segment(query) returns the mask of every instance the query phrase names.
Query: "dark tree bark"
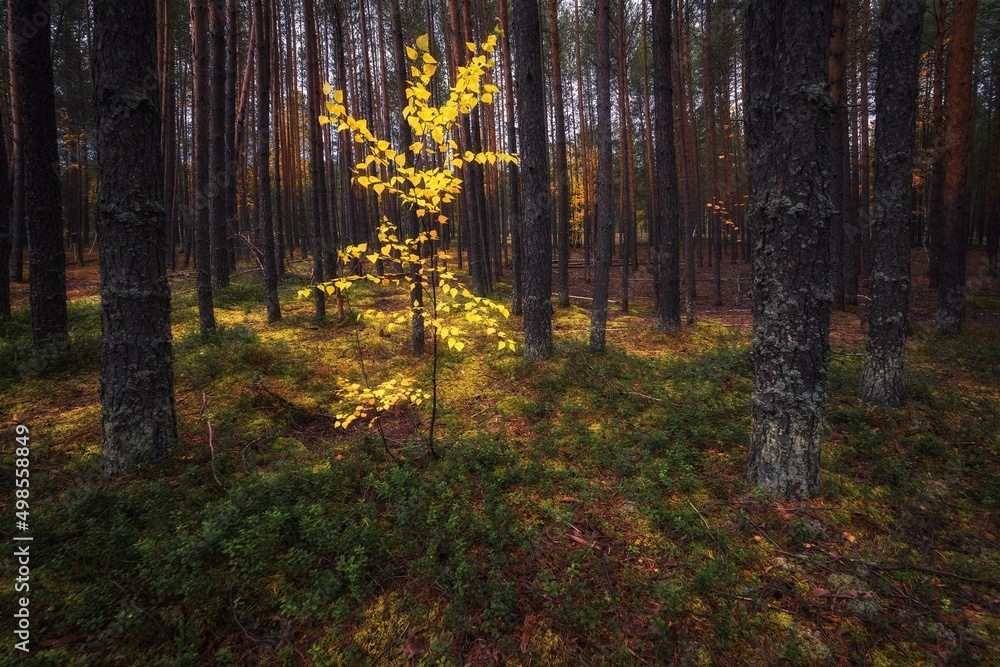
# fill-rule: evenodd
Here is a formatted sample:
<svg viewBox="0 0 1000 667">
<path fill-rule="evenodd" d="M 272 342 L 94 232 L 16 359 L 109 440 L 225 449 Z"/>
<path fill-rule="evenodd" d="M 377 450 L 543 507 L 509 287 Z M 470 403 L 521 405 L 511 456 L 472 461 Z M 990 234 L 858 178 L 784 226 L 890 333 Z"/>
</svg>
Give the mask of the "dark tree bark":
<svg viewBox="0 0 1000 667">
<path fill-rule="evenodd" d="M 10 212 L 12 179 L 9 178 L 8 167 L 6 132 L 5 124 L 0 122 L 0 320 L 6 320 L 10 318 L 10 280 L 9 271 L 10 249 Z"/>
<path fill-rule="evenodd" d="M 561 55 L 558 12 L 559 0 L 548 0 L 548 16 L 551 56 L 551 83 L 552 87 L 555 141 L 555 162 L 557 185 L 557 196 L 558 278 L 559 282 L 558 305 L 562 307 L 569 307 L 569 226 L 570 202 L 566 139 L 565 114 L 562 85 L 561 62 Z M 544 117 L 544 102 L 540 101 L 538 108 Z M 544 86 L 541 82 L 542 99 L 544 100 Z"/>
<path fill-rule="evenodd" d="M 53 76 L 50 46 L 50 20 L 48 4 L 40 4 L 35 0 L 10 0 L 8 16 L 14 28 L 13 47 L 15 82 L 20 103 L 21 136 L 23 140 L 24 208 L 29 254 L 31 330 L 32 345 L 36 350 L 68 344 L 64 250 Z"/>
<path fill-rule="evenodd" d="M 918 85 L 918 64 L 925 0 L 885 0 L 880 23 L 881 33 L 876 86 L 875 171 L 874 191 L 872 297 L 866 360 L 862 380 L 862 390 L 867 401 L 896 406 L 903 401 L 903 376 L 910 283 L 909 223 L 912 203 L 913 153 Z"/>
<path fill-rule="evenodd" d="M 833 32 L 830 41 L 829 69 L 830 95 L 835 106 L 830 126 L 830 194 L 833 206 L 830 228 L 830 249 L 832 274 L 833 302 L 835 310 L 844 310 L 846 302 L 845 285 L 845 212 L 843 204 L 849 178 L 844 169 L 847 162 L 844 154 L 847 149 L 847 114 L 844 76 L 845 44 L 845 34 L 847 18 L 847 0 L 833 0 Z"/>
<path fill-rule="evenodd" d="M 927 218 L 927 247 L 929 263 L 929 286 L 937 289 L 940 285 L 940 267 L 943 238 L 943 202 L 942 197 L 944 185 L 944 129 L 945 125 L 944 94 L 946 35 L 948 7 L 948 0 L 938 0 L 936 4 L 932 98 L 931 127 L 931 136 L 932 163 Z"/>
<path fill-rule="evenodd" d="M 747 7 L 748 76 L 747 131 L 751 193 L 750 221 L 753 239 L 753 332 L 754 387 L 752 397 L 752 427 L 748 466 L 748 480 L 769 494 L 790 499 L 804 497 L 819 489 L 820 442 L 825 414 L 829 349 L 830 262 L 829 257 L 829 119 L 833 106 L 827 90 L 831 3 L 827 0 L 790 1 L 750 0 Z"/>
<path fill-rule="evenodd" d="M 680 328 L 680 226 L 673 110 L 673 87 L 671 65 L 671 0 L 653 0 L 652 5 L 654 120 L 658 206 L 657 211 L 658 244 L 654 259 L 658 298 L 657 303 L 658 324 L 662 329 L 675 330 Z"/>
<path fill-rule="evenodd" d="M 209 165 L 210 146 L 209 69 L 207 41 L 208 33 L 208 0 L 190 0 L 192 49 L 193 95 L 192 103 L 194 128 L 193 183 L 192 182 L 195 219 L 193 223 L 199 317 L 200 329 L 203 334 L 215 328 L 215 322 L 211 278 L 210 215 L 208 195 L 211 187 Z"/>
<path fill-rule="evenodd" d="M 596 69 L 597 115 L 596 139 L 598 164 L 597 179 L 597 208 L 594 233 L 594 282 L 590 334 L 590 350 L 600 355 L 606 351 L 606 329 L 611 257 L 613 241 L 612 214 L 612 161 L 611 138 L 610 66 L 610 0 L 596 0 L 596 41 L 597 63 Z"/>
<path fill-rule="evenodd" d="M 992 157 L 990 161 L 990 201 L 988 214 L 987 239 L 988 269 L 989 275 L 994 278 L 998 276 L 998 246 L 1000 246 L 1000 48 L 995 55 L 994 72 L 994 91 L 993 120 L 991 145 Z"/>
<path fill-rule="evenodd" d="M 324 235 L 323 231 L 325 222 L 325 178 L 323 136 L 319 123 L 322 94 L 322 86 L 319 79 L 318 53 L 314 7 L 314 0 L 303 0 L 306 38 L 307 106 L 308 114 L 312 223 L 313 278 L 317 283 L 324 279 Z M 325 292 L 316 287 L 313 291 L 315 315 L 317 320 L 325 319 Z"/>
<path fill-rule="evenodd" d="M 520 233 L 521 210 L 520 197 L 519 170 L 515 164 L 507 163 L 508 214 L 507 218 L 511 236 L 512 286 L 512 312 L 516 315 L 523 315 L 522 262 L 522 247 Z M 501 53 L 504 82 L 504 96 L 507 127 L 507 153 L 517 153 L 517 130 L 515 120 L 515 106 L 512 59 L 507 11 L 507 0 L 498 0 L 500 26 L 504 33 L 501 39 Z"/>
<path fill-rule="evenodd" d="M 166 273 L 165 238 L 158 82 L 150 73 L 156 71 L 156 21 L 154 0 L 133 0 L 125 4 L 111 0 L 94 0 L 94 104 L 97 122 L 98 187 L 97 220 L 101 282 L 101 318 L 102 326 L 101 381 L 103 472 L 114 476 L 166 455 L 168 444 L 177 438 L 174 397 L 170 319 L 170 294 Z"/>
<path fill-rule="evenodd" d="M 235 257 L 233 241 L 238 224 L 237 213 L 237 174 L 238 170 L 237 113 L 238 66 L 239 28 L 239 0 L 227 0 L 226 80 L 224 136 L 225 154 L 225 174 L 224 211 L 226 223 L 226 245 L 228 252 L 228 266 L 233 269 Z"/>
<path fill-rule="evenodd" d="M 407 66 L 404 49 L 404 42 L 399 0 L 389 0 L 393 52 L 395 64 L 395 77 L 397 92 L 397 103 L 400 110 L 409 104 L 406 96 Z M 411 322 L 411 346 L 413 354 L 417 356 L 423 354 L 425 347 L 425 334 L 422 293 L 418 266 L 413 265 L 411 275 L 414 287 L 411 293 L 411 301 L 414 305 Z M 418 221 L 412 206 L 400 205 L 400 212 L 402 232 L 410 238 L 416 238 L 419 233 Z M 414 164 L 413 155 L 409 148 L 413 143 L 411 127 L 400 112 L 398 116 L 399 146 L 407 152 L 409 164 Z"/>
<path fill-rule="evenodd" d="M 530 359 L 542 359 L 552 355 L 551 294 L 551 263 L 552 251 L 548 153 L 545 112 L 545 93 L 542 63 L 539 0 L 513 0 L 516 80 L 518 91 L 517 114 L 520 146 L 519 161 L 522 214 L 520 228 L 523 251 L 522 285 L 525 345 L 523 354 Z"/>
<path fill-rule="evenodd" d="M 13 172 L 11 184 L 10 221 L 10 249 L 11 253 L 9 279 L 19 283 L 24 281 L 23 264 L 25 241 L 24 196 L 24 163 L 20 95 L 14 58 L 16 30 L 13 21 L 7 20 L 8 54 L 8 65 L 10 92 L 10 104 L 12 127 L 12 162 Z M 8 9 L 8 16 L 12 15 Z"/>
<path fill-rule="evenodd" d="M 966 267 L 966 248 L 968 236 L 970 203 L 970 167 L 972 128 L 972 85 L 973 51 L 977 0 L 955 0 L 947 66 L 947 85 L 945 95 L 945 120 L 944 187 L 942 192 L 943 222 L 940 270 L 939 303 L 936 320 L 936 329 L 939 334 L 960 334 L 964 315 Z"/>
<path fill-rule="evenodd" d="M 225 0 L 210 0 L 210 86 L 211 104 L 210 121 L 209 176 L 210 181 L 207 194 L 209 200 L 210 226 L 211 268 L 213 287 L 217 289 L 228 287 L 230 274 L 228 240 L 225 202 L 227 185 L 225 128 L 226 124 L 226 52 L 225 29 L 226 25 Z"/>
<path fill-rule="evenodd" d="M 270 3 L 265 0 L 254 0 L 257 25 L 261 28 L 256 45 L 256 90 L 257 94 L 256 145 L 255 168 L 256 166 L 258 227 L 260 234 L 260 261 L 263 271 L 268 322 L 272 323 L 282 319 L 277 289 L 278 282 L 271 196 L 271 175 L 270 164 L 271 58 Z"/>
</svg>

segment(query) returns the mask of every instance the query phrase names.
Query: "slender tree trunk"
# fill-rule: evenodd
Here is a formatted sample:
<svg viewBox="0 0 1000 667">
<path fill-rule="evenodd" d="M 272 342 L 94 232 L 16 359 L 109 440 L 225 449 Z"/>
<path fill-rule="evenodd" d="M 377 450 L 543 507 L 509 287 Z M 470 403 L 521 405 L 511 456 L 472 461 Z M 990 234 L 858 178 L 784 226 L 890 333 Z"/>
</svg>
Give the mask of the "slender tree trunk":
<svg viewBox="0 0 1000 667">
<path fill-rule="evenodd" d="M 612 166 L 611 131 L 610 68 L 610 0 L 597 0 L 597 27 L 596 40 L 597 62 L 597 144 L 598 162 L 597 185 L 597 214 L 595 224 L 595 259 L 593 296 L 590 333 L 590 350 L 598 354 L 606 352 L 606 329 L 611 258 L 613 240 L 612 211 Z"/>
<path fill-rule="evenodd" d="M 516 81 L 519 92 L 517 114 L 521 150 L 519 156 L 522 215 L 520 226 L 524 259 L 522 281 L 524 317 L 525 357 L 531 359 L 548 358 L 552 353 L 551 257 L 552 253 L 549 181 L 548 146 L 545 119 L 545 91 L 542 62 L 539 0 L 513 0 Z"/>
<path fill-rule="evenodd" d="M 847 0 L 833 0 L 833 32 L 830 41 L 829 73 L 830 83 L 830 95 L 835 106 L 830 128 L 830 193 L 834 209 L 831 219 L 830 236 L 830 250 L 832 269 L 833 302 L 835 310 L 844 310 L 846 305 L 845 284 L 845 250 L 844 201 L 848 178 L 844 172 L 847 128 L 846 98 L 844 80 L 845 34 L 847 15 Z"/>
<path fill-rule="evenodd" d="M 870 287 L 873 259 L 873 246 L 871 212 L 871 194 L 870 190 L 871 174 L 870 140 L 869 127 L 869 81 L 868 74 L 870 9 L 869 0 L 862 0 L 860 56 L 860 161 L 857 166 L 860 185 L 860 200 L 858 210 L 862 232 L 862 242 L 861 283 L 862 287 Z"/>
<path fill-rule="evenodd" d="M 523 315 L 523 300 L 522 271 L 523 257 L 521 235 L 521 213 L 519 171 L 518 167 L 512 163 L 507 164 L 507 183 L 509 195 L 508 222 L 511 236 L 512 274 L 512 312 L 516 315 Z M 507 140 L 507 151 L 515 154 L 517 150 L 517 127 L 515 121 L 515 109 L 512 58 L 508 27 L 507 0 L 498 0 L 500 24 L 503 34 L 501 38 L 501 54 L 504 82 L 504 94 Z"/>
<path fill-rule="evenodd" d="M 934 52 L 934 76 L 932 90 L 932 114 L 931 123 L 932 145 L 932 163 L 927 221 L 927 242 L 929 265 L 929 286 L 936 289 L 940 284 L 940 266 L 944 232 L 943 225 L 943 193 L 945 176 L 944 167 L 945 115 L 944 96 L 946 33 L 948 0 L 939 0 L 936 6 Z"/>
<path fill-rule="evenodd" d="M 389 0 L 393 52 L 395 64 L 395 79 L 397 91 L 397 103 L 400 110 L 409 105 L 406 94 L 407 66 L 404 49 L 404 40 L 399 0 Z M 413 306 L 411 321 L 411 346 L 413 354 L 418 356 L 423 354 L 425 347 L 425 327 L 423 311 L 422 289 L 418 266 L 414 264 L 411 269 L 411 278 L 414 286 L 411 292 L 411 302 Z M 416 159 L 410 148 L 413 143 L 412 130 L 400 112 L 398 118 L 399 146 L 406 152 L 408 164 L 413 164 Z M 419 231 L 419 223 L 411 205 L 400 205 L 400 214 L 402 230 L 410 238 L 417 238 Z"/>
<path fill-rule="evenodd" d="M 559 0 L 548 0 L 548 17 L 550 40 L 551 70 L 551 81 L 554 106 L 555 162 L 557 185 L 557 206 L 558 268 L 559 282 L 558 303 L 559 307 L 569 307 L 569 230 L 570 200 L 566 140 L 565 115 L 563 96 L 561 65 L 561 51 L 559 31 Z M 539 107 L 544 109 L 544 94 Z M 544 93 L 544 83 L 539 83 Z"/>
<path fill-rule="evenodd" d="M 868 401 L 896 406 L 903 401 L 903 373 L 910 286 L 909 222 L 912 205 L 913 153 L 918 85 L 918 65 L 925 0 L 886 0 L 882 9 L 876 90 L 875 189 L 873 233 L 872 301 L 866 359 L 862 381 L 862 391 Z"/>
<path fill-rule="evenodd" d="M 36 350 L 69 345 L 66 300 L 65 261 L 61 207 L 53 74 L 50 44 L 50 18 L 47 4 L 40 5 L 36 0 L 10 0 L 8 20 L 24 29 L 14 31 L 13 43 L 14 79 L 19 100 L 21 135 L 23 140 L 24 208 L 29 253 L 30 281 L 31 341 Z"/>
<path fill-rule="evenodd" d="M 748 480 L 769 494 L 790 499 L 805 497 L 819 489 L 820 447 L 825 412 L 829 353 L 829 116 L 833 106 L 827 93 L 831 4 L 826 0 L 775 3 L 770 0 L 750 0 L 747 8 L 748 75 L 747 132 L 751 194 L 750 222 L 755 246 L 753 254 L 753 345 L 754 379 L 751 439 L 748 464 Z"/>
<path fill-rule="evenodd" d="M 225 202 L 227 174 L 225 169 L 226 53 L 225 30 L 226 23 L 225 0 L 210 0 L 210 94 L 211 100 L 209 150 L 209 177 L 208 194 L 210 217 L 211 271 L 213 288 L 220 289 L 229 286 L 229 254 L 227 240 Z"/>
<path fill-rule="evenodd" d="M 323 137 L 319 124 L 319 110 L 322 97 L 322 86 L 319 80 L 318 52 L 314 5 L 314 0 L 303 0 L 306 41 L 307 101 L 309 141 L 310 171 L 312 215 L 312 244 L 313 260 L 312 264 L 313 280 L 319 283 L 324 279 L 324 264 L 323 229 L 325 225 L 322 200 L 325 189 L 325 181 Z M 322 320 L 326 316 L 324 291 L 317 287 L 313 291 L 315 315 L 317 320 Z"/>
<path fill-rule="evenodd" d="M 23 261 L 26 238 L 24 202 L 24 142 L 22 128 L 20 89 L 14 60 L 16 28 L 13 21 L 9 17 L 7 22 L 8 52 L 8 63 L 11 117 L 12 125 L 12 152 L 13 172 L 10 209 L 10 242 L 11 248 L 10 279 L 17 283 L 24 282 Z M 12 12 L 8 8 L 8 17 L 12 16 Z"/>
<path fill-rule="evenodd" d="M 660 328 L 672 330 L 680 329 L 680 282 L 679 265 L 680 227 L 676 154 L 674 141 L 673 88 L 671 65 L 671 0 L 652 0 L 653 59 L 654 77 L 653 81 L 656 164 L 659 220 L 655 223 L 659 230 L 659 243 L 655 259 L 655 277 L 658 284 L 657 315 Z"/>
<path fill-rule="evenodd" d="M 208 0 L 190 0 L 192 48 L 194 145 L 192 188 L 195 212 L 194 229 L 194 244 L 200 329 L 203 334 L 215 328 L 215 318 L 212 298 L 211 265 L 209 192 L 211 187 L 209 162 L 210 150 L 210 113 L 209 64 L 207 43 L 208 31 Z"/>
<path fill-rule="evenodd" d="M 94 103 L 97 120 L 98 192 L 97 218 L 101 283 L 101 383 L 103 472 L 118 475 L 166 455 L 168 445 L 177 438 L 173 381 L 170 300 L 166 271 L 163 195 L 163 164 L 160 141 L 159 98 L 156 79 L 146 75 L 156 66 L 156 17 L 154 0 L 133 0 L 125 4 L 109 0 L 93 0 L 95 38 L 100 47 L 93 51 Z"/>
<path fill-rule="evenodd" d="M 988 271 L 990 276 L 994 278 L 998 276 L 998 246 L 1000 246 L 1000 48 L 995 55 L 994 70 L 994 93 L 993 118 L 990 169 L 990 192 L 987 234 Z"/>
<path fill-rule="evenodd" d="M 278 275 L 275 251 L 275 234 L 272 211 L 271 192 L 270 140 L 271 86 L 271 19 L 269 14 L 270 0 L 254 0 L 257 24 L 261 28 L 256 47 L 256 86 L 257 90 L 256 151 L 255 162 L 257 185 L 257 210 L 260 239 L 260 261 L 263 271 L 268 323 L 272 323 L 282 319 L 277 289 Z"/>
<path fill-rule="evenodd" d="M 0 321 L 8 320 L 11 314 L 9 265 L 10 255 L 10 215 L 11 193 L 7 154 L 6 123 L 0 122 Z"/>
<path fill-rule="evenodd" d="M 970 173 L 972 126 L 972 86 L 973 52 L 977 0 L 955 0 L 947 68 L 947 88 L 945 94 L 945 142 L 944 165 L 945 180 L 942 194 L 943 212 L 943 228 L 940 269 L 939 306 L 936 321 L 937 333 L 952 335 L 961 333 L 965 302 L 966 248 L 968 241 L 970 202 Z"/>
</svg>

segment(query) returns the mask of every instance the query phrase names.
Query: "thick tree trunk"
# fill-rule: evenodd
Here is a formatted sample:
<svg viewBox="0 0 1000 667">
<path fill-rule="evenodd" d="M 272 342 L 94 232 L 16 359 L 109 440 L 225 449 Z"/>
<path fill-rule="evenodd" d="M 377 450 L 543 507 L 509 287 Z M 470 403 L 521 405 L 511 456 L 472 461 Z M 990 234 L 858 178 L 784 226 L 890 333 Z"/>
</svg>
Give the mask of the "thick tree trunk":
<svg viewBox="0 0 1000 667">
<path fill-rule="evenodd" d="M 557 187 L 557 196 L 558 278 L 559 282 L 558 305 L 562 307 L 569 307 L 569 227 L 570 205 L 569 182 L 567 159 L 565 115 L 562 84 L 560 39 L 559 32 L 559 0 L 548 0 L 548 17 L 550 41 L 552 95 L 554 104 L 555 160 Z M 539 109 L 544 110 L 544 83 L 540 82 L 542 93 Z"/>
<path fill-rule="evenodd" d="M 872 300 L 866 358 L 861 390 L 868 401 L 895 406 L 903 401 L 903 376 L 910 284 L 909 222 L 912 205 L 913 157 L 918 83 L 918 64 L 925 0 L 887 0 L 882 11 L 876 89 L 875 167 L 873 233 Z"/>
<path fill-rule="evenodd" d="M 255 168 L 256 166 L 258 227 L 260 234 L 260 260 L 263 271 L 268 323 L 272 323 L 281 319 L 277 288 L 278 276 L 276 260 L 271 195 L 270 143 L 271 83 L 271 22 L 269 12 L 270 0 L 254 0 L 257 24 L 261 28 L 256 47 L 256 69 L 257 107 Z"/>
<path fill-rule="evenodd" d="M 210 182 L 208 191 L 210 218 L 211 273 L 213 287 L 217 289 L 229 287 L 229 256 L 225 206 L 226 188 L 228 177 L 226 170 L 225 138 L 226 84 L 225 0 L 210 0 L 210 58 L 211 102 L 210 123 L 209 174 Z"/>
<path fill-rule="evenodd" d="M 50 47 L 50 18 L 47 4 L 40 5 L 36 0 L 10 0 L 8 17 L 14 26 L 22 26 L 23 30 L 15 30 L 12 42 L 15 78 L 20 105 L 20 126 L 23 142 L 24 208 L 29 254 L 31 330 L 32 345 L 36 350 L 69 344 L 68 332 L 63 234 L 52 62 Z"/>
<path fill-rule="evenodd" d="M 658 296 L 657 303 L 658 324 L 662 329 L 675 330 L 680 328 L 680 224 L 673 110 L 673 87 L 671 65 L 671 0 L 652 0 L 654 123 L 658 203 L 657 210 L 659 219 L 656 223 L 659 241 L 654 258 L 655 275 Z"/>
<path fill-rule="evenodd" d="M 597 65 L 596 69 L 597 105 L 597 120 L 596 137 L 598 162 L 597 183 L 597 211 L 594 237 L 595 253 L 594 282 L 590 334 L 590 350 L 600 355 L 606 351 L 606 329 L 611 257 L 613 241 L 612 212 L 612 163 L 611 130 L 610 73 L 610 0 L 597 0 L 596 39 Z"/>
<path fill-rule="evenodd" d="M 972 128 L 972 85 L 973 51 L 977 0 L 955 0 L 947 68 L 947 88 L 945 94 L 945 120 L 944 187 L 942 192 L 943 222 L 940 270 L 939 303 L 936 320 L 936 329 L 939 334 L 960 334 L 964 315 L 966 267 L 966 248 L 968 240 L 970 201 L 970 167 Z"/>
<path fill-rule="evenodd" d="M 515 0 L 513 4 L 516 83 L 519 91 L 517 111 L 520 150 L 519 159 L 522 215 L 520 227 L 523 250 L 522 288 L 524 317 L 525 357 L 532 359 L 546 358 L 552 355 L 551 256 L 552 252 L 548 152 L 545 118 L 545 92 L 542 63 L 539 0 Z"/>
<path fill-rule="evenodd" d="M 932 164 L 927 219 L 927 247 L 929 263 L 929 286 L 936 289 L 940 284 L 940 266 L 944 232 L 943 226 L 944 152 L 945 116 L 944 104 L 945 56 L 948 0 L 940 0 L 936 4 L 935 30 L 931 120 Z"/>
<path fill-rule="evenodd" d="M 160 143 L 159 99 L 156 79 L 147 75 L 156 65 L 156 24 L 154 0 L 133 0 L 125 4 L 109 0 L 94 0 L 94 103 L 97 126 L 98 187 L 97 220 L 101 282 L 101 383 L 103 471 L 113 476 L 167 455 L 167 446 L 177 438 L 174 398 L 170 317 L 170 293 L 166 275 L 165 237 L 163 199 L 163 162 Z"/>
<path fill-rule="evenodd" d="M 755 245 L 753 255 L 753 339 L 754 385 L 752 397 L 752 427 L 748 466 L 748 479 L 768 494 L 790 499 L 804 497 L 819 489 L 820 446 L 825 412 L 829 353 L 829 150 L 831 101 L 827 92 L 831 4 L 826 0 L 775 3 L 770 0 L 750 0 L 747 7 L 748 73 L 747 133 L 751 192 L 750 222 Z"/>
<path fill-rule="evenodd" d="M 209 67 L 207 43 L 208 31 L 208 0 L 190 0 L 192 52 L 193 88 L 194 153 L 192 163 L 193 175 L 192 184 L 194 207 L 194 245 L 200 330 L 204 334 L 216 327 L 212 297 L 210 229 L 209 191 L 211 187 L 209 163 L 210 149 L 210 110 Z"/>
</svg>

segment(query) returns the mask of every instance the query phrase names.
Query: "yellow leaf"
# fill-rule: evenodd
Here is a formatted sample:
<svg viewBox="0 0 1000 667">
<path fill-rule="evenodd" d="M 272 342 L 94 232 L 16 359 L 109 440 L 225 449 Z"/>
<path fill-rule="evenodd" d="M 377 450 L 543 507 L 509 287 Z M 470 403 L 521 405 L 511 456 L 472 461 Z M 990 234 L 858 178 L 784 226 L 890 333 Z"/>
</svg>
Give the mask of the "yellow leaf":
<svg viewBox="0 0 1000 667">
<path fill-rule="evenodd" d="M 321 126 L 325 126 L 325 125 L 330 123 L 331 121 L 329 117 L 324 115 L 320 115 L 322 116 L 319 116 L 319 122 Z"/>
<path fill-rule="evenodd" d="M 367 248 L 367 243 L 365 242 L 352 247 L 359 253 L 363 253 L 366 252 Z"/>
<path fill-rule="evenodd" d="M 328 95 L 332 92 L 332 87 L 330 83 L 328 82 L 324 82 L 323 87 L 323 91 L 324 95 Z"/>
<path fill-rule="evenodd" d="M 448 338 L 447 343 L 449 348 L 454 348 L 456 344 L 456 342 L 454 338 Z"/>
<path fill-rule="evenodd" d="M 425 33 L 417 38 L 415 43 L 418 49 L 422 51 L 427 51 L 429 48 L 429 36 Z"/>
<path fill-rule="evenodd" d="M 506 345 L 505 341 L 502 340 L 498 342 L 498 350 L 503 350 L 506 346 Z"/>
<path fill-rule="evenodd" d="M 381 183 L 376 183 L 373 187 L 373 188 L 378 195 L 381 195 L 384 190 L 386 189 L 386 185 L 385 184 L 380 182 Z"/>
<path fill-rule="evenodd" d="M 333 91 L 333 95 L 334 101 L 338 104 L 342 105 L 344 102 L 344 90 L 337 90 Z"/>
<path fill-rule="evenodd" d="M 401 154 L 397 155 L 396 154 L 395 160 L 396 164 L 401 167 L 405 165 L 406 161 L 406 159 L 405 155 Z"/>
<path fill-rule="evenodd" d="M 429 64 L 436 64 L 437 62 L 435 58 L 429 53 L 424 53 L 422 58 L 424 63 Z"/>
<path fill-rule="evenodd" d="M 474 53 L 476 50 L 476 44 L 472 42 L 466 42 L 466 45 L 469 51 Z"/>
<path fill-rule="evenodd" d="M 407 56 L 410 60 L 416 60 L 418 57 L 418 52 L 413 48 L 409 46 L 406 46 L 406 50 Z"/>
<path fill-rule="evenodd" d="M 465 343 L 464 343 L 460 341 L 456 342 L 454 346 L 457 351 L 461 352 L 464 348 L 465 347 Z"/>
<path fill-rule="evenodd" d="M 486 104 L 488 104 L 492 103 L 492 101 L 493 97 L 491 93 L 485 93 L 481 95 L 481 101 Z"/>
</svg>

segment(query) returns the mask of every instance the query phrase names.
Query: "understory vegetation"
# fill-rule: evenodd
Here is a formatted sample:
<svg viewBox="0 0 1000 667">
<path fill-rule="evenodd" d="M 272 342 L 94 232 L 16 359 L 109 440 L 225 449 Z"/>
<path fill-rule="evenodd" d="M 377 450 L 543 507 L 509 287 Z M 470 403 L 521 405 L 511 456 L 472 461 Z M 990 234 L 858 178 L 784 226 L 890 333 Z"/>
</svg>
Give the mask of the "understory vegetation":
<svg viewBox="0 0 1000 667">
<path fill-rule="evenodd" d="M 360 382 L 353 314 L 316 325 L 309 304 L 293 297 L 305 284 L 290 280 L 282 287 L 283 321 L 265 325 L 262 287 L 239 279 L 216 295 L 217 333 L 199 335 L 193 278 L 173 281 L 173 329 L 180 439 L 168 462 L 124 482 L 100 476 L 99 317 L 97 294 L 76 298 L 70 306 L 71 350 L 43 360 L 31 354 L 26 307 L 0 326 L 0 413 L 32 428 L 32 579 L 33 665 L 266 665 L 868 664 L 873 665 L 1000 664 L 1000 339 L 972 325 L 963 337 L 939 338 L 917 323 L 910 348 L 906 406 L 898 410 L 873 409 L 858 398 L 862 345 L 835 342 L 821 497 L 799 504 L 766 501 L 743 482 L 752 378 L 748 330 L 709 318 L 674 335 L 658 332 L 651 313 L 613 314 L 607 356 L 586 354 L 589 312 L 572 306 L 555 312 L 556 355 L 530 364 L 472 333 L 465 353 L 440 349 L 439 461 L 431 460 L 424 443 L 428 413 L 399 409 L 381 418 L 393 458 L 363 423 L 335 429 L 339 382 Z M 372 384 L 400 374 L 427 381 L 431 365 L 404 354 L 408 333 L 362 324 L 360 332 Z M 352 291 L 351 309 L 406 310 L 406 296 L 362 281 Z M 12 478 L 10 438 L 3 445 L 5 486 Z M 0 605 L 11 610 L 15 593 L 4 585 Z M 12 558 L 3 558 L 0 576 L 13 580 Z M 12 659 L 12 642 L 5 641 L 2 659 Z"/>
</svg>

